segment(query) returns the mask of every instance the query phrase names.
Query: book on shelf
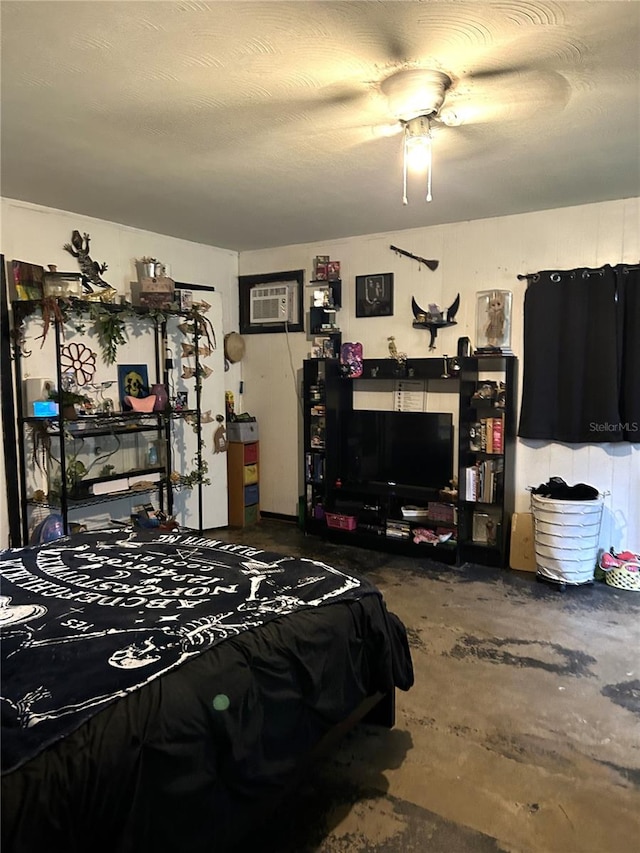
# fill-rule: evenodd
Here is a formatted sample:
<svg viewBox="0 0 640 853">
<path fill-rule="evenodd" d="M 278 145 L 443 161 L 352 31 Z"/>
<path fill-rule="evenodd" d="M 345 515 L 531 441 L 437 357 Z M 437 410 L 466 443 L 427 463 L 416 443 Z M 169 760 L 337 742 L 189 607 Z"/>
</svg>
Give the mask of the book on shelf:
<svg viewBox="0 0 640 853">
<path fill-rule="evenodd" d="M 91 495 L 103 495 L 125 491 L 128 491 L 130 487 L 128 477 L 93 483 L 90 488 Z"/>
<path fill-rule="evenodd" d="M 478 466 L 476 465 L 465 467 L 464 490 L 464 499 L 467 501 L 477 501 L 478 470 Z"/>
<path fill-rule="evenodd" d="M 317 255 L 313 261 L 313 272 L 314 280 L 327 280 L 328 276 L 328 266 L 330 259 L 330 255 Z"/>
<path fill-rule="evenodd" d="M 504 452 L 504 443 L 503 439 L 504 435 L 504 417 L 502 416 L 492 418 L 492 453 L 501 454 Z"/>
<path fill-rule="evenodd" d="M 326 265 L 327 277 L 328 281 L 335 281 L 340 280 L 341 261 L 333 261 L 329 260 Z"/>
<path fill-rule="evenodd" d="M 491 452 L 492 435 L 488 417 L 481 420 L 482 428 L 482 452 Z"/>
<path fill-rule="evenodd" d="M 156 483 L 160 481 L 162 477 L 161 473 L 158 471 L 152 471 L 152 472 L 131 476 L 128 479 L 128 488 L 135 488 L 144 483 Z"/>
<path fill-rule="evenodd" d="M 95 496 L 104 495 L 126 491 L 137 488 L 140 489 L 144 485 L 152 485 L 158 483 L 162 478 L 160 471 L 150 471 L 150 472 L 137 475 L 96 482 L 90 485 L 90 493 Z"/>
<path fill-rule="evenodd" d="M 464 482 L 464 500 L 472 502 L 493 503 L 501 499 L 502 494 L 504 470 L 504 463 L 502 459 L 486 459 L 466 468 Z"/>
<path fill-rule="evenodd" d="M 469 449 L 473 452 L 484 452 L 492 454 L 502 454 L 504 451 L 504 420 L 503 416 L 491 417 L 481 418 L 479 422 L 474 422 L 469 425 Z"/>
</svg>

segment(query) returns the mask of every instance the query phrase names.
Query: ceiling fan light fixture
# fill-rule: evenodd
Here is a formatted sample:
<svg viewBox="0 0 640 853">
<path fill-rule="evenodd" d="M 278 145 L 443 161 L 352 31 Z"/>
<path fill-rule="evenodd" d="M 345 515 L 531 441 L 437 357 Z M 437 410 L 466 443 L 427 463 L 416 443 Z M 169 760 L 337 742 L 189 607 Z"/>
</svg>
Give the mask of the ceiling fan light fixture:
<svg viewBox="0 0 640 853">
<path fill-rule="evenodd" d="M 384 80 L 379 86 L 386 98 L 391 114 L 402 121 L 408 121 L 414 118 L 428 116 L 437 116 L 444 101 L 446 92 L 450 88 L 452 81 L 448 75 L 439 71 L 428 69 L 403 69 L 396 72 Z"/>
<path fill-rule="evenodd" d="M 443 124 L 448 127 L 457 127 L 462 125 L 465 121 L 465 117 L 462 113 L 451 108 L 446 108 L 440 112 L 439 118 L 442 123 Z"/>
<path fill-rule="evenodd" d="M 407 186 L 408 171 L 410 167 L 422 171 L 426 170 L 427 181 L 426 202 L 432 201 L 432 145 L 431 124 L 429 116 L 419 116 L 403 123 L 404 128 L 403 139 L 403 204 L 408 205 Z"/>
</svg>

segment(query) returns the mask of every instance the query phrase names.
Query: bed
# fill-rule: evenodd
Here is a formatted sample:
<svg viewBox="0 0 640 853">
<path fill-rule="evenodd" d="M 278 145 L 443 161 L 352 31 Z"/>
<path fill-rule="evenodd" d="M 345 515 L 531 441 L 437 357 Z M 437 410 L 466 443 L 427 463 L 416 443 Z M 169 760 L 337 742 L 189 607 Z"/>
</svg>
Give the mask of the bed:
<svg viewBox="0 0 640 853">
<path fill-rule="evenodd" d="M 60 539 L 38 546 L 1 552 L 0 624 L 2 635 L 2 850 L 12 853 L 43 851 L 126 853 L 130 851 L 223 851 L 233 849 L 295 785 L 301 771 L 320 749 L 363 717 L 392 725 L 394 689 L 409 690 L 414 680 L 405 628 L 370 582 L 318 561 L 288 556 L 209 538 L 187 531 L 160 534 L 111 530 Z"/>
</svg>

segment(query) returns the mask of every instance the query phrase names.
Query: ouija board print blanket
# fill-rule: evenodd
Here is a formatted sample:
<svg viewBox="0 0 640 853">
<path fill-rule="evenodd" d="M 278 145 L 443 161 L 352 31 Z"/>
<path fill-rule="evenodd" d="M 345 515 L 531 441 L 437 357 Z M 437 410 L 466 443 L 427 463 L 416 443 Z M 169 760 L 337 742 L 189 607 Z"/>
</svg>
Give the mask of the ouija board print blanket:
<svg viewBox="0 0 640 853">
<path fill-rule="evenodd" d="M 223 640 L 298 610 L 379 593 L 368 581 L 344 573 L 331 566 L 309 559 L 290 557 L 183 532 L 158 535 L 118 530 L 67 537 L 39 546 L 0 552 L 0 623 L 2 658 L 2 772 L 10 772 L 108 705 Z"/>
</svg>

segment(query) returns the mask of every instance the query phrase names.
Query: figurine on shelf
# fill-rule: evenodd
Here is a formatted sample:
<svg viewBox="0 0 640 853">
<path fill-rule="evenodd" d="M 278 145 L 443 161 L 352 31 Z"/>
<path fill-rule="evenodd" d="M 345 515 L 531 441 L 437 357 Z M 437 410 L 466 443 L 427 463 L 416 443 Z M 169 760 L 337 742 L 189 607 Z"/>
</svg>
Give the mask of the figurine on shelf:
<svg viewBox="0 0 640 853">
<path fill-rule="evenodd" d="M 91 301 L 113 302 L 117 293 L 116 289 L 103 280 L 101 276 L 108 268 L 106 263 L 101 264 L 93 260 L 89 254 L 90 242 L 90 236 L 86 232 L 82 236 L 78 230 L 74 230 L 72 234 L 71 243 L 64 244 L 63 248 L 78 260 L 83 279 L 83 285 L 85 292 L 85 298 Z M 98 286 L 99 290 L 95 292 L 92 285 Z"/>
<path fill-rule="evenodd" d="M 512 293 L 504 290 L 493 289 L 477 293 L 476 326 L 476 339 L 480 344 L 473 355 L 513 355 L 510 348 Z"/>
<path fill-rule="evenodd" d="M 493 400 L 496 396 L 497 390 L 497 386 L 495 382 L 491 380 L 488 380 L 480 385 L 480 386 L 474 393 L 472 397 L 473 400 Z"/>
<path fill-rule="evenodd" d="M 487 341 L 490 346 L 497 347 L 502 341 L 504 333 L 505 321 L 504 301 L 500 292 L 494 292 L 488 302 L 487 311 L 488 322 L 485 328 L 485 333 Z"/>
<path fill-rule="evenodd" d="M 398 351 L 395 341 L 395 337 L 390 335 L 387 339 L 388 341 L 389 357 L 396 360 L 399 365 L 404 363 L 407 359 L 407 354 L 403 352 Z"/>
<path fill-rule="evenodd" d="M 430 332 L 430 337 L 429 350 L 434 351 L 438 329 L 451 326 L 456 325 L 455 317 L 459 308 L 460 302 L 460 296 L 458 293 L 452 304 L 445 310 L 441 309 L 436 303 L 430 303 L 428 311 L 426 311 L 418 305 L 414 297 L 412 297 L 412 310 L 414 317 L 413 328 L 427 328 Z"/>
</svg>

